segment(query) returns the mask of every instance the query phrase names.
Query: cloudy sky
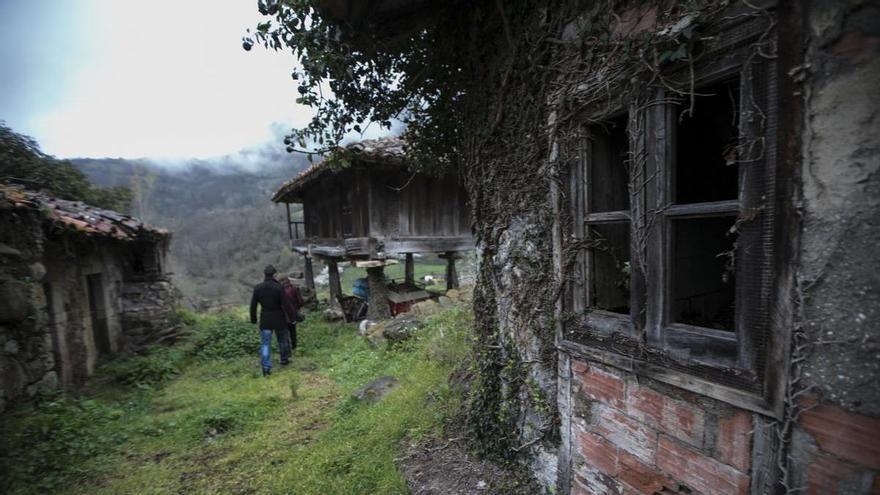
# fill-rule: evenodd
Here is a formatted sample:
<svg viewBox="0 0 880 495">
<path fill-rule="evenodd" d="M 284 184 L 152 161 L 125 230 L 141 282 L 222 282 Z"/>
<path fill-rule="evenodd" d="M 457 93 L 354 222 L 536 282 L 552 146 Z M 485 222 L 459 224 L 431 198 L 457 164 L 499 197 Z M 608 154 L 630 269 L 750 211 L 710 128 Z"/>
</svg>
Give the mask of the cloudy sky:
<svg viewBox="0 0 880 495">
<path fill-rule="evenodd" d="M 0 119 L 15 131 L 35 137 L 45 152 L 61 157 L 210 158 L 277 141 L 289 128 L 306 123 L 310 110 L 294 103 L 296 90 L 290 75 L 294 62 L 291 54 L 255 48 L 247 53 L 241 47 L 241 36 L 261 19 L 254 0 L 0 0 Z"/>
</svg>

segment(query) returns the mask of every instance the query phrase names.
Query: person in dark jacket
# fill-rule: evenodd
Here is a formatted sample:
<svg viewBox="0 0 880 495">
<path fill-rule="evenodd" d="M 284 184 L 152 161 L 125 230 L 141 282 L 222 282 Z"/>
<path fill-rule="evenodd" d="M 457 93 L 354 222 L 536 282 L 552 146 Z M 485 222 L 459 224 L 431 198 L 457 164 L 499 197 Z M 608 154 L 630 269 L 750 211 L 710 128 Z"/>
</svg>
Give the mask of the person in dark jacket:
<svg viewBox="0 0 880 495">
<path fill-rule="evenodd" d="M 282 283 L 282 287 L 284 295 L 283 306 L 287 321 L 287 327 L 289 331 L 289 340 L 291 349 L 291 353 L 296 349 L 297 343 L 296 324 L 303 319 L 299 309 L 305 304 L 298 288 L 294 283 L 294 279 L 302 277 L 290 272 L 288 277 Z"/>
<path fill-rule="evenodd" d="M 259 326 L 261 333 L 261 364 L 264 377 L 271 373 L 272 362 L 270 353 L 272 333 L 275 332 L 281 354 L 281 365 L 289 364 L 290 354 L 290 349 L 287 337 L 288 333 L 283 306 L 283 291 L 281 285 L 274 277 L 276 270 L 271 264 L 264 268 L 264 281 L 255 286 L 250 305 L 250 319 L 253 324 L 258 323 L 256 310 L 258 304 L 260 305 Z"/>
</svg>

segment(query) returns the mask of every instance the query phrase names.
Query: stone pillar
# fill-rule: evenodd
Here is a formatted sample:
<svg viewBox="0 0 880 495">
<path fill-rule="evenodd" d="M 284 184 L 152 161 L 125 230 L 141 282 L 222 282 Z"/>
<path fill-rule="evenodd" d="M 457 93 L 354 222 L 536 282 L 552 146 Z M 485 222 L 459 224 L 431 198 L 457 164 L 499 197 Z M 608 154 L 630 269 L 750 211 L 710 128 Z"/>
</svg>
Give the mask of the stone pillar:
<svg viewBox="0 0 880 495">
<path fill-rule="evenodd" d="M 460 284 L 459 284 L 457 271 L 455 266 L 455 262 L 458 257 L 455 252 L 448 252 L 440 256 L 440 257 L 447 260 L 446 276 L 447 286 L 447 291 L 450 290 L 459 288 Z"/>
<path fill-rule="evenodd" d="M 406 253 L 405 258 L 405 282 L 408 284 L 414 284 L 414 268 L 413 253 Z"/>
<path fill-rule="evenodd" d="M 391 318 L 390 308 L 388 304 L 387 291 L 384 274 L 384 267 L 380 266 L 367 268 L 367 273 L 369 292 L 367 319 L 375 321 Z"/>
<path fill-rule="evenodd" d="M 313 269 L 311 256 L 306 254 L 304 257 L 304 268 L 303 272 L 305 280 L 305 286 L 311 293 L 315 293 L 315 286 Z"/>
<path fill-rule="evenodd" d="M 330 299 L 329 304 L 331 308 L 340 308 L 338 298 L 342 293 L 337 261 L 338 260 L 332 259 L 327 260 L 329 280 L 329 285 Z"/>
</svg>

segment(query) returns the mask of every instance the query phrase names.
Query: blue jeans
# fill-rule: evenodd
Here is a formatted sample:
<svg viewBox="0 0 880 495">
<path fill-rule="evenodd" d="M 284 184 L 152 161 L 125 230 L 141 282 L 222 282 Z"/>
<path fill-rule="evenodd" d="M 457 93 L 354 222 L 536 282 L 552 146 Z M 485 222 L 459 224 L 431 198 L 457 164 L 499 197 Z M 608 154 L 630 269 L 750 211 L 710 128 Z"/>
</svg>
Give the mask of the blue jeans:
<svg viewBox="0 0 880 495">
<path fill-rule="evenodd" d="M 261 354 L 261 364 L 264 371 L 271 370 L 272 365 L 271 358 L 271 346 L 273 331 L 268 329 L 261 329 L 261 346 L 260 350 Z"/>
</svg>

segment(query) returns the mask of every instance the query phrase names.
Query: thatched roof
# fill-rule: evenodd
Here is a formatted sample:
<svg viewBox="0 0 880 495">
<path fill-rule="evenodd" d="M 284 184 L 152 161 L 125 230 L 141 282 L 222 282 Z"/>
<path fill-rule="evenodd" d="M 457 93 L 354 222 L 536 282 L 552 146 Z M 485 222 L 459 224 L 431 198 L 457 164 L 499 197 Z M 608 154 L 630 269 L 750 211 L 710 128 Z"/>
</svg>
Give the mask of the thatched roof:
<svg viewBox="0 0 880 495">
<path fill-rule="evenodd" d="M 387 137 L 378 139 L 359 141 L 345 146 L 341 152 L 354 165 L 362 166 L 366 165 L 405 166 L 405 142 L 399 137 Z M 272 197 L 272 202 L 291 202 L 296 199 L 300 199 L 302 190 L 323 174 L 335 171 L 332 160 L 324 159 L 305 170 L 295 177 L 284 183 Z"/>
<path fill-rule="evenodd" d="M 15 185 L 0 183 L 0 213 L 4 210 L 27 209 L 36 210 L 43 214 L 53 227 L 63 231 L 69 231 L 84 235 L 109 238 L 125 241 L 168 238 L 170 234 L 167 230 L 151 227 L 137 218 L 114 211 L 97 208 L 81 202 L 58 199 L 39 192 L 31 191 Z"/>
</svg>

